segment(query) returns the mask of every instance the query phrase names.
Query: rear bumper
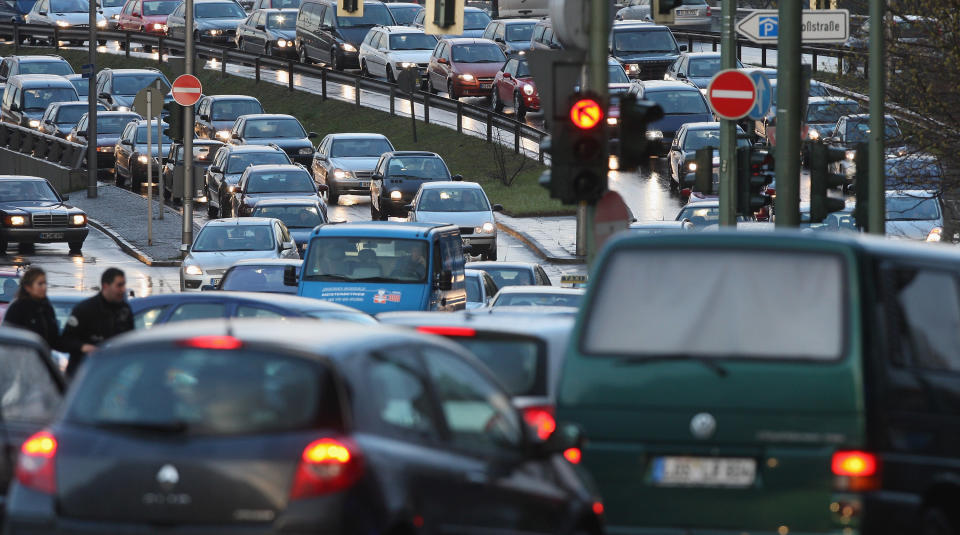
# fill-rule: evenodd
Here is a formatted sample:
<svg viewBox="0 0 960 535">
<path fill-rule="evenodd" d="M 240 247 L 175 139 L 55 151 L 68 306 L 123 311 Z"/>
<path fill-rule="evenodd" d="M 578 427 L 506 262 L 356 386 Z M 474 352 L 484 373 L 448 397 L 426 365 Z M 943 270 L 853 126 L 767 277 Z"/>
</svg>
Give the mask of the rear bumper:
<svg viewBox="0 0 960 535">
<path fill-rule="evenodd" d="M 84 227 L 68 228 L 4 228 L 0 229 L 0 236 L 4 241 L 20 243 L 47 243 L 80 242 L 84 241 L 90 231 L 85 225 Z"/>
</svg>

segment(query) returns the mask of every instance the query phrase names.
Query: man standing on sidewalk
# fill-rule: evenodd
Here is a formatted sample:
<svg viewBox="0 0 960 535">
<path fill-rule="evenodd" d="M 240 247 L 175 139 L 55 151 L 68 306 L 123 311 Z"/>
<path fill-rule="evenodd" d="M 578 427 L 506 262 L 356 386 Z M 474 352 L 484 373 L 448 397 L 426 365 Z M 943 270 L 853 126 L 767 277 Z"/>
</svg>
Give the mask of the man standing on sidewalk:
<svg viewBox="0 0 960 535">
<path fill-rule="evenodd" d="M 80 350 L 71 353 L 66 372 L 68 377 L 73 377 L 88 353 L 94 351 L 98 345 L 112 337 L 134 329 L 133 314 L 125 299 L 126 289 L 124 272 L 116 268 L 109 268 L 101 275 L 101 289 L 98 294 L 77 304 L 72 311 L 61 338 Z"/>
</svg>

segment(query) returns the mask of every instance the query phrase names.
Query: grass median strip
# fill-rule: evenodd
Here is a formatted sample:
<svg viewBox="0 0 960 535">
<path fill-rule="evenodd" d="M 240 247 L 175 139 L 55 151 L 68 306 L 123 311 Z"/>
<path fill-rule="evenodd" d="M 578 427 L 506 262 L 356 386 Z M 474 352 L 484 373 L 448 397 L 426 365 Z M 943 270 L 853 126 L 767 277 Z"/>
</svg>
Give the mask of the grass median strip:
<svg viewBox="0 0 960 535">
<path fill-rule="evenodd" d="M 481 139 L 457 133 L 445 127 L 417 122 L 417 143 L 413 141 L 410 119 L 332 99 L 324 101 L 317 95 L 302 91 L 290 92 L 285 86 L 229 75 L 222 77 L 218 71 L 204 70 L 197 74 L 203 85 L 204 94 L 244 94 L 254 96 L 262 102 L 267 112 L 289 114 L 297 117 L 308 131 L 317 132 L 320 136 L 340 132 L 374 132 L 386 135 L 398 150 L 430 150 L 443 156 L 453 174 L 462 174 L 465 179 L 482 184 L 492 202 L 504 205 L 506 213 L 517 217 L 573 214 L 573 208 L 549 198 L 548 191 L 537 184 L 539 177 L 546 167 L 533 160 L 514 153 L 510 148 L 501 152 L 505 167 L 511 175 L 523 163 L 524 167 L 510 186 L 505 186 L 499 178 L 499 168 L 493 147 Z M 132 68 L 157 67 L 157 61 L 102 53 L 97 56 L 97 68 Z M 87 63 L 87 54 L 83 50 L 21 49 L 22 54 L 58 54 L 68 60 L 79 73 L 81 65 Z M 15 54 L 13 46 L 0 46 L 0 56 Z M 168 65 L 160 67 L 172 81 L 173 74 Z"/>
</svg>

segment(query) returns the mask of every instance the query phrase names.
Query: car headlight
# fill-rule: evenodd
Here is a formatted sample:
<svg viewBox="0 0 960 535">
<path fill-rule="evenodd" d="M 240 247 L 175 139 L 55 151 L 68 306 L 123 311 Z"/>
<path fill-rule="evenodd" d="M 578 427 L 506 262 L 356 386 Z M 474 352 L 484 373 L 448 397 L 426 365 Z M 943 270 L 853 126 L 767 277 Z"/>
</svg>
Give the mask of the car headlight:
<svg viewBox="0 0 960 535">
<path fill-rule="evenodd" d="M 237 185 L 229 185 L 227 188 L 228 193 L 232 193 L 236 192 L 237 187 L 235 186 Z"/>
<path fill-rule="evenodd" d="M 809 140 L 814 141 L 818 140 L 820 137 L 820 135 L 818 131 L 814 129 L 810 129 L 808 132 L 808 136 L 807 136 Z"/>
<path fill-rule="evenodd" d="M 619 121 L 617 117 L 611 117 L 607 116 L 606 123 L 611 126 L 615 126 L 617 125 Z"/>
<path fill-rule="evenodd" d="M 128 106 L 119 106 L 118 108 L 117 106 L 117 111 L 124 112 L 128 112 L 130 111 L 130 107 Z"/>
<path fill-rule="evenodd" d="M 942 239 L 942 233 L 943 229 L 940 227 L 934 227 L 929 233 L 925 241 L 930 242 L 940 242 Z"/>
<path fill-rule="evenodd" d="M 697 170 L 697 166 L 696 162 L 690 162 L 688 165 L 688 170 L 692 172 L 696 171 Z"/>
<path fill-rule="evenodd" d="M 85 214 L 73 214 L 70 219 L 71 225 L 76 226 L 82 226 L 86 224 L 87 218 Z"/>
<path fill-rule="evenodd" d="M 656 130 L 648 130 L 646 133 L 646 139 L 652 141 L 658 141 L 663 139 L 663 135 L 662 131 Z"/>
<path fill-rule="evenodd" d="M 847 150 L 845 153 L 845 157 L 848 161 L 852 161 L 855 160 L 856 156 L 856 151 L 854 150 Z"/>
<path fill-rule="evenodd" d="M 154 24 L 153 25 L 153 29 L 156 30 L 164 30 L 165 25 L 160 23 L 156 23 Z"/>
<path fill-rule="evenodd" d="M 637 73 L 639 70 L 639 66 L 636 64 L 627 64 L 626 67 L 629 73 Z"/>
<path fill-rule="evenodd" d="M 149 161 L 149 157 L 146 155 L 139 155 L 137 159 L 138 162 L 142 164 L 147 164 Z"/>
<path fill-rule="evenodd" d="M 523 87 L 523 91 L 526 95 L 531 96 L 534 94 L 535 90 L 533 86 L 529 84 L 525 84 Z"/>
<path fill-rule="evenodd" d="M 34 128 L 36 128 L 40 126 L 40 121 L 38 120 L 29 120 L 28 125 L 29 123 L 29 127 Z"/>
<path fill-rule="evenodd" d="M 59 27 L 63 28 L 67 28 L 71 26 L 69 22 L 61 20 L 57 20 L 55 24 Z"/>
<path fill-rule="evenodd" d="M 190 275 L 199 276 L 203 276 L 203 271 L 199 266 L 193 265 L 187 265 L 184 270 L 185 274 Z"/>
<path fill-rule="evenodd" d="M 346 52 L 356 52 L 357 50 L 354 46 L 349 43 L 342 43 L 341 45 L 342 49 Z"/>
<path fill-rule="evenodd" d="M 411 62 L 401 62 L 400 64 L 399 62 L 399 67 L 404 69 L 409 68 L 416 68 L 418 64 Z"/>
<path fill-rule="evenodd" d="M 97 152 L 110 153 L 114 152 L 114 147 L 112 146 L 98 146 L 96 149 Z"/>
<path fill-rule="evenodd" d="M 10 216 L 6 216 L 4 221 L 7 226 L 14 226 L 12 227 L 25 226 L 27 223 L 27 216 L 15 215 Z"/>
<path fill-rule="evenodd" d="M 288 43 L 288 41 L 284 39 L 278 39 L 277 42 L 277 47 L 282 48 L 286 47 Z"/>
<path fill-rule="evenodd" d="M 312 147 L 306 147 L 299 149 L 298 153 L 302 155 L 314 154 L 313 153 L 314 151 Z"/>
<path fill-rule="evenodd" d="M 107 20 L 103 19 L 99 20 L 98 20 L 96 24 L 98 28 L 103 28 L 107 26 Z"/>
<path fill-rule="evenodd" d="M 220 139 L 226 140 L 230 139 L 230 133 L 232 133 L 228 130 L 221 130 L 216 132 L 215 137 L 216 137 Z"/>
<path fill-rule="evenodd" d="M 119 14 L 113 14 L 112 16 L 111 14 L 111 19 L 115 20 L 119 20 Z"/>
<path fill-rule="evenodd" d="M 520 50 L 518 53 L 517 51 L 518 55 L 525 55 L 526 51 L 524 50 Z"/>
<path fill-rule="evenodd" d="M 339 169 L 335 169 L 333 172 L 334 178 L 339 179 L 353 178 L 352 172 L 347 170 Z"/>
<path fill-rule="evenodd" d="M 394 191 L 390 192 L 390 196 L 391 200 L 393 200 L 397 201 L 402 199 L 402 193 L 399 191 Z"/>
<path fill-rule="evenodd" d="M 221 34 L 222 32 L 222 30 L 218 29 L 212 29 L 207 31 L 208 35 L 213 36 L 217 36 Z"/>
<path fill-rule="evenodd" d="M 490 234 L 495 231 L 495 227 L 493 223 L 489 222 L 485 222 L 482 226 L 475 228 L 475 232 L 479 234 Z"/>
<path fill-rule="evenodd" d="M 458 76 L 464 81 L 469 82 L 470 82 L 474 80 L 474 76 L 471 74 L 462 74 Z"/>
</svg>

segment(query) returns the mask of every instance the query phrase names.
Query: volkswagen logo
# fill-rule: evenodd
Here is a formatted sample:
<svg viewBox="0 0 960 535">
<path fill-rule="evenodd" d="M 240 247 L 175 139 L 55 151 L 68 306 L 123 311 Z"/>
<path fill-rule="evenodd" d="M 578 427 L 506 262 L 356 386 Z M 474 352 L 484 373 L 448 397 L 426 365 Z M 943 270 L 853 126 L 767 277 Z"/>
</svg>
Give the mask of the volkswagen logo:
<svg viewBox="0 0 960 535">
<path fill-rule="evenodd" d="M 717 424 L 715 419 L 710 413 L 698 413 L 691 419 L 690 426 L 690 430 L 694 437 L 700 439 L 706 439 L 711 437 L 715 433 Z"/>
<path fill-rule="evenodd" d="M 179 481 L 179 474 L 176 468 L 170 464 L 166 464 L 160 468 L 156 476 L 156 480 L 164 490 L 171 490 Z"/>
</svg>

